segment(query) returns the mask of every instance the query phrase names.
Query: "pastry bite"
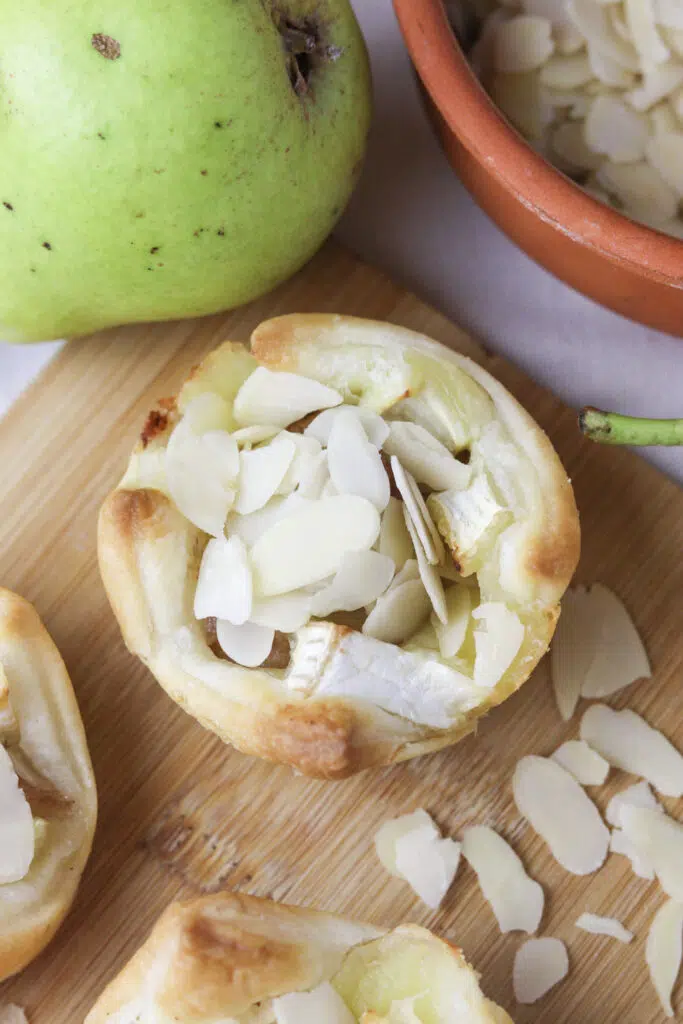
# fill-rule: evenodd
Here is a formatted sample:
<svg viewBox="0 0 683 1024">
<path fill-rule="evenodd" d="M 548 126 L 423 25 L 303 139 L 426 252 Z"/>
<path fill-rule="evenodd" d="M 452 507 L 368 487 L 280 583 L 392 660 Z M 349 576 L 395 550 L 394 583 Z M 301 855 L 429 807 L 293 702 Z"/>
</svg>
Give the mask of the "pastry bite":
<svg viewBox="0 0 683 1024">
<path fill-rule="evenodd" d="M 60 655 L 33 606 L 15 594 L 0 588 L 0 982 L 23 968 L 42 951 L 57 930 L 70 907 L 91 848 L 97 813 L 95 782 L 80 715 L 68 674 Z"/>
<path fill-rule="evenodd" d="M 259 325 L 249 347 L 227 341 L 204 359 L 174 398 L 151 411 L 122 480 L 101 509 L 98 546 L 102 578 L 128 647 L 145 662 L 169 695 L 204 725 L 241 750 L 322 778 L 342 778 L 365 768 L 393 763 L 450 745 L 475 729 L 479 717 L 520 688 L 548 647 L 579 552 L 578 517 L 569 480 L 547 437 L 503 386 L 477 363 L 417 333 L 389 324 L 333 315 L 289 315 Z"/>
<path fill-rule="evenodd" d="M 460 951 L 421 927 L 406 924 L 390 931 L 305 908 L 283 905 L 264 899 L 226 892 L 171 905 L 156 923 L 148 939 L 105 990 L 85 1020 L 90 1024 L 324 1024 L 512 1024 L 507 1014 L 482 994 L 477 976 Z"/>
</svg>

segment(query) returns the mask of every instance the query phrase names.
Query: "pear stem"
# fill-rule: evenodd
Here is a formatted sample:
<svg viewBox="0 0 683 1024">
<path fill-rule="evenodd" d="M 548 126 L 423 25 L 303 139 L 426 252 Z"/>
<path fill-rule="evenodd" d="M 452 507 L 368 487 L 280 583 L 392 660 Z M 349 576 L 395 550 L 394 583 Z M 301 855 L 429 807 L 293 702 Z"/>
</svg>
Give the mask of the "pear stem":
<svg viewBox="0 0 683 1024">
<path fill-rule="evenodd" d="M 604 444 L 646 446 L 672 446 L 683 445 L 683 419 L 659 419 L 637 418 L 599 410 L 592 407 L 585 407 L 579 415 L 579 426 L 583 434 L 591 440 Z"/>
</svg>

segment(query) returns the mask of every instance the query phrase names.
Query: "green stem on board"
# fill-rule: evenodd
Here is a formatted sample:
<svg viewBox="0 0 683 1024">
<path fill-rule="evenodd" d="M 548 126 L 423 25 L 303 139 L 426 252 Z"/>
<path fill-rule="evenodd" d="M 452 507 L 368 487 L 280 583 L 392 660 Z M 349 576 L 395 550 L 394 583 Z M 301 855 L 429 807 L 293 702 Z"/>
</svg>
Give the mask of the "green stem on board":
<svg viewBox="0 0 683 1024">
<path fill-rule="evenodd" d="M 579 426 L 583 434 L 591 440 L 604 444 L 646 446 L 672 446 L 683 445 L 683 419 L 659 419 L 637 418 L 599 410 L 592 407 L 585 407 L 579 415 Z"/>
</svg>

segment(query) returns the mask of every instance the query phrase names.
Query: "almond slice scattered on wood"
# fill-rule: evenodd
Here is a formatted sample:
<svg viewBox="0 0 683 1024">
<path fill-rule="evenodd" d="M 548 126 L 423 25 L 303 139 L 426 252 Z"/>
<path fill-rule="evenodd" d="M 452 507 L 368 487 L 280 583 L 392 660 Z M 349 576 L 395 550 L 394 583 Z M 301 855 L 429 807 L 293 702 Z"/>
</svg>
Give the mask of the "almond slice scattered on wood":
<svg viewBox="0 0 683 1024">
<path fill-rule="evenodd" d="M 313 596 L 311 606 L 313 615 L 323 618 L 336 611 L 353 611 L 366 606 L 377 600 L 387 589 L 394 575 L 395 565 L 389 557 L 372 550 L 352 552 L 345 556 L 338 571 L 330 583 Z"/>
<path fill-rule="evenodd" d="M 450 838 L 442 838 L 439 830 L 427 812 L 419 810 L 413 813 L 384 823 L 375 835 L 375 847 L 379 858 L 390 873 L 407 881 L 422 901 L 432 909 L 438 909 L 456 874 L 460 859 L 461 845 Z"/>
<path fill-rule="evenodd" d="M 236 626 L 246 622 L 251 615 L 253 594 L 252 575 L 244 542 L 237 535 L 227 539 L 214 537 L 208 542 L 201 561 L 194 601 L 194 614 L 197 619 L 213 617 L 230 621 Z"/>
<path fill-rule="evenodd" d="M 402 568 L 407 560 L 414 558 L 414 548 L 404 520 L 402 502 L 391 496 L 382 516 L 378 548 L 381 553 L 391 558 L 398 571 Z"/>
<path fill-rule="evenodd" d="M 258 597 L 267 597 L 292 591 L 335 575 L 347 553 L 369 549 L 375 542 L 379 533 L 380 519 L 376 507 L 364 498 L 347 494 L 307 502 L 286 518 L 279 521 L 260 536 L 251 550 L 251 558 Z"/>
<path fill-rule="evenodd" d="M 624 927 L 619 921 L 614 918 L 596 915 L 591 913 L 582 913 L 576 922 L 576 927 L 591 934 L 605 936 L 613 938 L 622 943 L 627 944 L 631 942 L 634 938 L 633 933 Z"/>
<path fill-rule="evenodd" d="M 445 550 L 440 536 L 414 479 L 404 468 L 395 456 L 391 456 L 390 464 L 398 490 L 403 500 L 406 512 L 419 538 L 426 560 L 432 565 L 436 565 L 445 560 Z"/>
<path fill-rule="evenodd" d="M 479 624 L 474 631 L 475 651 L 474 680 L 477 685 L 488 688 L 494 687 L 499 681 L 510 666 L 518 653 L 524 638 L 524 628 L 518 616 L 502 602 L 485 602 L 472 611 L 472 616 Z"/>
<path fill-rule="evenodd" d="M 622 811 L 625 806 L 631 806 L 644 807 L 653 810 L 663 810 L 647 782 L 642 781 L 616 794 L 610 801 L 606 809 L 605 817 L 610 824 L 616 827 L 622 827 Z"/>
<path fill-rule="evenodd" d="M 588 786 L 604 785 L 610 770 L 610 764 L 583 740 L 572 740 L 564 743 L 552 754 L 552 758 L 570 773 L 581 785 Z"/>
<path fill-rule="evenodd" d="M 444 587 L 440 576 L 435 567 L 429 561 L 424 551 L 418 532 L 405 504 L 403 509 L 405 524 L 410 535 L 414 547 L 421 580 L 438 620 L 446 624 L 448 616 Z"/>
<path fill-rule="evenodd" d="M 466 487 L 470 479 L 471 471 L 468 466 L 458 461 L 448 449 L 420 424 L 404 421 L 395 421 L 390 424 L 388 436 L 384 444 L 384 451 L 397 457 L 403 466 L 414 478 L 418 483 L 425 484 L 430 490 L 439 491 Z"/>
<path fill-rule="evenodd" d="M 570 873 L 584 875 L 597 871 L 604 862 L 609 848 L 610 834 L 596 807 L 576 780 L 555 761 L 533 755 L 522 758 L 517 764 L 513 778 L 513 795 L 518 809 L 547 844 L 557 861 Z"/>
<path fill-rule="evenodd" d="M 240 426 L 250 426 L 267 422 L 284 427 L 309 413 L 342 404 L 343 398 L 337 391 L 312 379 L 291 373 L 273 371 L 259 365 L 245 381 L 235 397 L 233 412 L 235 419 Z"/>
<path fill-rule="evenodd" d="M 657 878 L 664 892 L 673 899 L 683 903 L 683 825 L 661 811 L 648 808 L 624 805 L 620 813 L 622 829 L 628 839 L 642 856 L 653 866 Z"/>
<path fill-rule="evenodd" d="M 590 614 L 599 625 L 599 631 L 590 663 L 582 682 L 581 695 L 586 698 L 605 698 L 630 685 L 637 680 L 651 677 L 651 669 L 648 657 L 639 634 L 629 614 L 621 600 L 603 584 L 597 583 L 591 586 L 585 597 L 591 610 Z"/>
<path fill-rule="evenodd" d="M 326 981 L 309 991 L 291 993 L 275 998 L 272 1003 L 276 1024 L 338 1024 L 355 1024 L 355 1018 L 342 999 L 330 983 Z"/>
<path fill-rule="evenodd" d="M 280 486 L 296 453 L 296 445 L 287 438 L 280 438 L 263 447 L 240 452 L 239 488 L 235 508 L 236 512 L 242 515 L 248 514 L 263 508 Z"/>
<path fill-rule="evenodd" d="M 11 759 L 4 747 L 0 743 L 0 885 L 19 881 L 25 877 L 29 870 L 35 852 L 35 838 L 32 813 L 28 801 L 19 784 L 19 780 Z"/>
<path fill-rule="evenodd" d="M 359 420 L 363 427 L 367 438 L 376 448 L 381 449 L 389 434 L 389 426 L 379 414 L 364 406 L 351 406 L 346 404 L 322 411 L 304 430 L 304 435 L 316 438 L 323 447 L 328 445 L 331 429 L 338 415 L 342 412 L 350 411 Z"/>
<path fill-rule="evenodd" d="M 246 667 L 256 667 L 261 664 L 267 659 L 272 647 L 275 634 L 274 629 L 251 622 L 246 622 L 241 625 L 235 625 L 228 621 L 218 619 L 216 625 L 216 632 L 219 645 L 226 655 L 235 662 Z"/>
<path fill-rule="evenodd" d="M 593 633 L 598 627 L 592 615 L 585 587 L 577 587 L 567 591 L 562 599 L 561 612 L 550 650 L 551 675 L 557 706 L 563 721 L 569 721 L 573 715 L 579 700 L 582 685 L 592 659 L 594 646 Z"/>
<path fill-rule="evenodd" d="M 663 795 L 677 798 L 683 795 L 683 757 L 664 735 L 631 710 L 615 711 L 603 704 L 597 704 L 590 707 L 583 716 L 580 731 L 581 737 L 615 767 L 644 778 Z"/>
<path fill-rule="evenodd" d="M 456 585 L 445 592 L 445 596 L 447 612 L 447 621 L 444 625 L 435 614 L 433 618 L 433 623 L 438 640 L 441 656 L 447 659 L 455 657 L 461 648 L 464 641 L 470 621 L 471 609 L 471 593 L 468 587 Z"/>
<path fill-rule="evenodd" d="M 328 465 L 331 481 L 339 493 L 354 494 L 367 499 L 381 512 L 386 508 L 390 497 L 390 482 L 378 449 L 368 440 L 360 420 L 349 410 L 343 410 L 334 420 L 330 431 L 327 452 Z"/>
<path fill-rule="evenodd" d="M 630 860 L 632 869 L 635 875 L 643 880 L 652 881 L 656 878 L 653 865 L 638 850 L 621 828 L 613 828 L 610 840 L 610 852 L 625 856 Z"/>
<path fill-rule="evenodd" d="M 672 1003 L 673 989 L 680 971 L 683 952 L 683 904 L 670 900 L 659 909 L 654 918 L 649 932 L 646 947 L 646 960 L 652 982 L 666 1016 L 672 1018 L 674 1014 Z"/>
<path fill-rule="evenodd" d="M 527 875 L 522 862 L 516 853 L 501 836 L 489 827 L 477 826 L 465 830 L 461 851 L 476 873 L 484 896 L 491 906 L 502 933 L 522 931 L 532 934 L 538 929 L 544 910 L 544 894 L 541 885 Z"/>
<path fill-rule="evenodd" d="M 536 1002 L 567 976 L 569 969 L 569 959 L 565 944 L 556 938 L 545 937 L 536 939 L 529 939 L 518 949 L 514 960 L 513 983 L 515 998 L 519 1004 L 531 1004 Z"/>
<path fill-rule="evenodd" d="M 0 1008 L 0 1024 L 29 1024 L 24 1010 L 15 1004 L 8 1004 Z"/>
</svg>

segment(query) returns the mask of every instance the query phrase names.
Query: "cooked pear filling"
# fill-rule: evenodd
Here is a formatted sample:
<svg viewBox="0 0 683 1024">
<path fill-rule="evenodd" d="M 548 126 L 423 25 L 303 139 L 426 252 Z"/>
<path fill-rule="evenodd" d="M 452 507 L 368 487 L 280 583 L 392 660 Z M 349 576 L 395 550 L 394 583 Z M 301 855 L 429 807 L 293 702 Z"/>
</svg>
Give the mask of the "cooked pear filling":
<svg viewBox="0 0 683 1024">
<path fill-rule="evenodd" d="M 500 680 L 520 652 L 526 632 L 517 596 L 491 585 L 491 558 L 502 534 L 515 526 L 519 457 L 497 423 L 439 419 L 444 410 L 426 394 L 390 403 L 381 413 L 314 379 L 258 366 L 244 380 L 231 403 L 216 392 L 205 391 L 188 401 L 166 447 L 165 472 L 168 492 L 181 513 L 209 537 L 200 564 L 194 602 L 194 617 L 206 621 L 223 655 L 239 665 L 273 667 L 273 652 L 283 633 L 289 638 L 290 656 L 282 677 L 286 687 L 305 695 L 350 695 L 372 701 L 386 710 L 437 728 L 448 728 L 456 715 L 476 705 Z M 487 409 L 487 395 L 473 383 L 475 404 Z M 503 453 L 491 471 L 487 454 L 494 445 Z"/>
</svg>

